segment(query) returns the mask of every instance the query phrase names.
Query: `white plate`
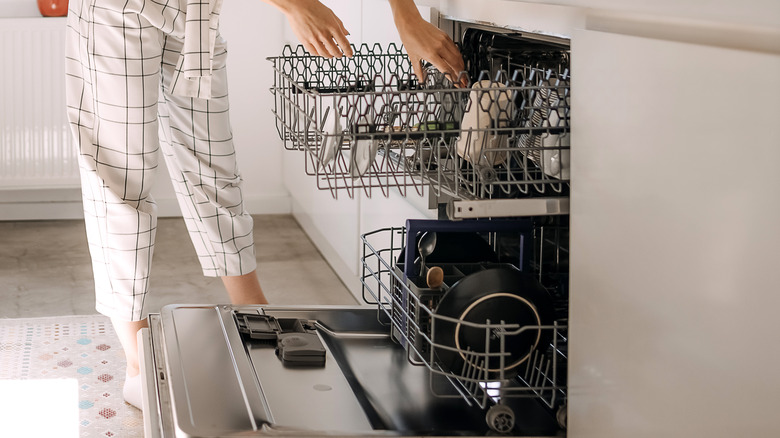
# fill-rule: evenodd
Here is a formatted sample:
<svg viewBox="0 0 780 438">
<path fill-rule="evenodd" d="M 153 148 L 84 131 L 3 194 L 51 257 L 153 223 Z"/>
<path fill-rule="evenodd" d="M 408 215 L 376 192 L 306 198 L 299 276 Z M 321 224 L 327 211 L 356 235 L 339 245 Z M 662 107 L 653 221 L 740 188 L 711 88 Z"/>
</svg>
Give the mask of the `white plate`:
<svg viewBox="0 0 780 438">
<path fill-rule="evenodd" d="M 570 179 L 570 136 L 568 132 L 562 135 L 552 134 L 542 137 L 542 146 L 553 148 L 543 150 L 544 164 L 544 172 L 550 176 L 566 180 Z M 560 119 L 557 111 L 551 111 L 548 120 L 550 126 L 555 127 L 560 126 Z M 559 105 L 557 96 L 554 102 L 555 106 Z"/>
<path fill-rule="evenodd" d="M 570 137 L 568 133 L 562 135 L 545 133 L 540 135 L 522 135 L 520 143 L 521 147 L 533 149 L 523 153 L 536 163 L 546 175 L 556 178 L 568 180 L 570 176 Z M 569 96 L 560 96 L 559 89 L 542 89 L 536 92 L 533 104 L 535 109 L 531 117 L 525 125 L 529 127 L 556 127 L 561 126 L 559 113 L 557 107 L 561 106 L 561 100 L 565 100 L 568 105 Z M 546 81 L 541 84 L 546 86 L 553 85 Z M 558 86 L 565 86 L 565 81 L 560 81 Z"/>
<path fill-rule="evenodd" d="M 321 166 L 324 167 L 334 159 L 340 148 L 342 140 L 342 128 L 340 122 L 340 116 L 339 111 L 329 106 L 325 110 L 325 115 L 321 127 L 323 137 L 320 150 L 318 156 Z"/>
<path fill-rule="evenodd" d="M 350 163 L 350 175 L 354 178 L 362 176 L 370 169 L 375 159 L 380 144 L 379 139 L 359 139 L 354 142 L 351 152 Z"/>
<path fill-rule="evenodd" d="M 511 100 L 511 94 L 504 85 L 487 80 L 483 80 L 473 84 L 469 97 L 470 101 L 468 110 L 464 114 L 461 126 L 462 132 L 457 144 L 458 155 L 473 164 L 494 166 L 503 162 L 506 158 L 506 154 L 499 152 L 487 152 L 491 149 L 502 149 L 508 146 L 507 135 L 490 132 L 491 121 L 498 120 L 500 116 L 512 119 L 514 105 Z"/>
</svg>

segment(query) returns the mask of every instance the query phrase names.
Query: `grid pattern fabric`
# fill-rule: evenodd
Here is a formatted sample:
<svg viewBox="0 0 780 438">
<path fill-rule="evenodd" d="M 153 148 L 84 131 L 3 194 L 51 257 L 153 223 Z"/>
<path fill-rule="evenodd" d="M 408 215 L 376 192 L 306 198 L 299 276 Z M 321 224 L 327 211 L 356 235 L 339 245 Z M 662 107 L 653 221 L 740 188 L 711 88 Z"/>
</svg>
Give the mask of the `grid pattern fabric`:
<svg viewBox="0 0 780 438">
<path fill-rule="evenodd" d="M 67 34 L 66 89 L 67 113 L 78 149 L 85 217 L 96 286 L 97 310 L 105 315 L 126 320 L 138 320 L 145 317 L 144 303 L 149 284 L 156 229 L 156 205 L 150 195 L 160 156 L 164 156 L 189 231 L 205 276 L 234 276 L 252 272 L 256 267 L 252 234 L 252 220 L 242 203 L 241 179 L 237 166 L 228 113 L 227 80 L 225 66 L 227 53 L 224 41 L 217 36 L 209 85 L 212 98 L 206 99 L 184 96 L 176 91 L 181 83 L 192 85 L 182 73 L 184 43 L 185 13 L 177 8 L 179 4 L 152 7 L 139 13 L 132 12 L 134 0 L 128 1 L 129 9 L 93 0 L 71 0 Z"/>
</svg>

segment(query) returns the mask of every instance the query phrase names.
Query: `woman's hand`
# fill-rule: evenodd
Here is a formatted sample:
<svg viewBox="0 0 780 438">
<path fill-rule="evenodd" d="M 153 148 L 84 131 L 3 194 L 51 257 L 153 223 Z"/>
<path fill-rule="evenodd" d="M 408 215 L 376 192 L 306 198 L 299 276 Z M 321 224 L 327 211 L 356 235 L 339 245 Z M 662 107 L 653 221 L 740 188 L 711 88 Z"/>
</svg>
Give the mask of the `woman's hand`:
<svg viewBox="0 0 780 438">
<path fill-rule="evenodd" d="M 284 13 L 293 31 L 307 50 L 314 55 L 329 58 L 347 56 L 352 56 L 353 52 L 350 44 L 346 37 L 350 34 L 345 28 L 341 20 L 327 7 L 317 0 L 264 0 Z"/>
<path fill-rule="evenodd" d="M 422 18 L 412 0 L 390 0 L 396 26 L 398 30 L 403 44 L 411 61 L 414 72 L 420 82 L 425 81 L 425 74 L 420 61 L 425 60 L 431 63 L 454 83 L 461 86 L 468 86 L 468 79 L 466 75 L 459 77 L 460 72 L 465 69 L 462 56 L 456 45 L 447 34 Z"/>
</svg>

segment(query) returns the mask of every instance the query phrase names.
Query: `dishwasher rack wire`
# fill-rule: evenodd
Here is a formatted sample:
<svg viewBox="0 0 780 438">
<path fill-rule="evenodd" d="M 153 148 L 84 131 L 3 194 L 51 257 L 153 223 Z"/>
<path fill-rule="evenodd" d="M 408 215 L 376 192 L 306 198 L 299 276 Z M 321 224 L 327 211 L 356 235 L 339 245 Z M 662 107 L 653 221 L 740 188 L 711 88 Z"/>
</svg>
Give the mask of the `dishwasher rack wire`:
<svg viewBox="0 0 780 438">
<path fill-rule="evenodd" d="M 375 190 L 388 197 L 391 188 L 397 188 L 404 196 L 410 189 L 422 195 L 424 186 L 429 185 L 436 195 L 472 200 L 535 197 L 567 197 L 569 184 L 569 84 L 568 55 L 541 51 L 537 47 L 527 53 L 515 49 L 491 50 L 489 64 L 469 63 L 470 68 L 486 68 L 471 74 L 469 88 L 455 88 L 448 78 L 428 65 L 426 81 L 419 83 L 415 78 L 408 58 L 399 46 L 364 45 L 354 49 L 354 57 L 327 59 L 310 55 L 301 47 L 285 47 L 281 56 L 270 58 L 275 72 L 272 90 L 277 129 L 286 149 L 304 151 L 306 173 L 316 178 L 318 189 L 329 190 L 336 199 L 341 191 L 352 197 L 362 190 L 369 198 Z"/>
<path fill-rule="evenodd" d="M 457 389 L 456 393 L 437 390 L 432 383 L 431 390 L 439 397 L 459 397 L 484 409 L 509 403 L 514 398 L 537 398 L 558 415 L 565 415 L 566 386 L 568 299 L 568 224 L 560 225 L 560 218 L 539 218 L 533 229 L 533 255 L 526 268 L 531 270 L 554 298 L 556 305 L 556 316 L 553 324 L 545 326 L 522 326 L 488 322 L 481 324 L 455 319 L 436 313 L 436 305 L 449 285 L 466 274 L 490 267 L 482 264 L 442 265 L 445 272 L 445 284 L 443 289 L 434 290 L 427 288 L 421 278 L 404 278 L 403 262 L 398 261 L 407 243 L 406 227 L 383 228 L 363 235 L 362 277 L 364 301 L 378 306 L 380 320 L 388 324 L 395 339 L 406 348 L 408 361 L 413 364 L 426 367 L 432 376 L 443 376 Z M 467 326 L 474 330 L 483 330 L 486 338 L 510 337 L 528 330 L 540 330 L 548 333 L 549 345 L 538 346 L 520 366 L 512 370 L 501 368 L 496 372 L 488 373 L 487 362 L 493 363 L 510 352 L 503 350 L 504 342 L 498 342 L 498 351 L 490 351 L 490 342 L 484 344 L 485 349 L 457 353 L 466 354 L 462 369 L 451 370 L 441 366 L 436 351 L 451 349 L 451 345 L 440 341 L 436 333 L 436 325 L 446 323 Z M 496 244 L 495 236 L 491 235 L 491 240 Z"/>
</svg>

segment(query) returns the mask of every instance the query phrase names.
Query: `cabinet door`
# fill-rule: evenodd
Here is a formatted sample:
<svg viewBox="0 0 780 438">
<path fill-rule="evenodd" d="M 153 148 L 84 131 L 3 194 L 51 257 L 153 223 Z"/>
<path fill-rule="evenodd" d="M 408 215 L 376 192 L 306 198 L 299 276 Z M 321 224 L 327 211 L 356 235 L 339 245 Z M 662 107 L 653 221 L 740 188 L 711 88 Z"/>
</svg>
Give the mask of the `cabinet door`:
<svg viewBox="0 0 780 438">
<path fill-rule="evenodd" d="M 780 56 L 590 31 L 577 31 L 572 40 L 572 180 L 569 434 L 576 437 L 677 436 L 723 437 L 740 436 L 776 436 L 780 430 L 776 409 L 780 404 L 780 353 L 777 321 L 780 298 L 777 275 L 780 243 L 780 171 Z"/>
</svg>

